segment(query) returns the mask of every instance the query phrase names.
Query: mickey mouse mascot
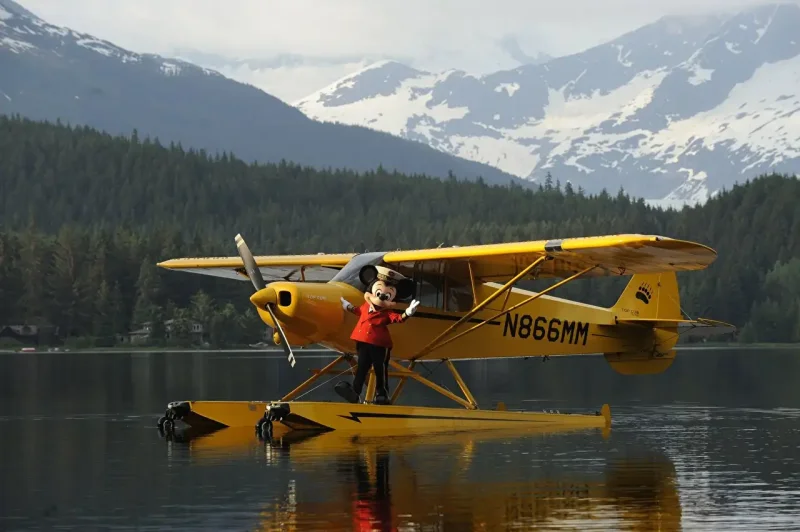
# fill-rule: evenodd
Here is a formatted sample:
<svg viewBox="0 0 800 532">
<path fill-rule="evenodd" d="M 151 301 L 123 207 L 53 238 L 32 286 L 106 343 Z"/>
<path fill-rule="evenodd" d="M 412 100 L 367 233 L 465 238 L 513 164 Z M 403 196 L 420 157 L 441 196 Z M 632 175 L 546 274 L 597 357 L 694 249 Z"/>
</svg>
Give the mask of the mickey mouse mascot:
<svg viewBox="0 0 800 532">
<path fill-rule="evenodd" d="M 387 326 L 394 323 L 402 323 L 415 313 L 420 301 L 412 300 L 406 310 L 401 313 L 391 310 L 396 302 L 412 297 L 414 288 L 412 280 L 386 267 L 367 265 L 360 270 L 359 278 L 366 287 L 364 295 L 365 302 L 359 308 L 340 298 L 344 309 L 358 316 L 358 321 L 350 337 L 356 342 L 357 352 L 357 371 L 352 386 L 346 382 L 340 382 L 334 387 L 338 394 L 352 403 L 360 403 L 360 393 L 370 368 L 374 368 L 376 379 L 376 393 L 375 404 L 390 404 L 387 388 L 388 374 L 388 364 L 393 343 Z"/>
</svg>

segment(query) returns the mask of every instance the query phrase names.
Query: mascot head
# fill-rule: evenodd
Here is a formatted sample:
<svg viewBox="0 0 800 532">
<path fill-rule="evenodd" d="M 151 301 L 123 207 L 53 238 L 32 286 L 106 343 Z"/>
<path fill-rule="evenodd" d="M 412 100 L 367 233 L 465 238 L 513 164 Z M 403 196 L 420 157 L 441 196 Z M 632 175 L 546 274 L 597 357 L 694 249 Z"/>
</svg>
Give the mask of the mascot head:
<svg viewBox="0 0 800 532">
<path fill-rule="evenodd" d="M 359 275 L 360 279 L 367 287 L 364 296 L 366 301 L 376 308 L 392 308 L 395 303 L 413 297 L 414 285 L 412 280 L 395 271 L 385 267 L 368 265 L 361 269 Z"/>
</svg>

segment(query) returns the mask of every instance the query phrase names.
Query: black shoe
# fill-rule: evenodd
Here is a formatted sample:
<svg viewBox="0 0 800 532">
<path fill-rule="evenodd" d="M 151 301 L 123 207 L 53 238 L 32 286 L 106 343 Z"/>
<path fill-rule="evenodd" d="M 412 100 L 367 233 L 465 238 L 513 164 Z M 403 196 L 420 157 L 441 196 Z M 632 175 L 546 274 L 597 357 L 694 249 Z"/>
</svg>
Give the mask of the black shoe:
<svg viewBox="0 0 800 532">
<path fill-rule="evenodd" d="M 391 402 L 389 398 L 383 395 L 377 395 L 375 399 L 374 404 L 379 405 L 391 405 Z"/>
<path fill-rule="evenodd" d="M 342 381 L 337 383 L 334 388 L 338 395 L 339 395 L 347 401 L 351 403 L 360 403 L 360 399 L 359 395 L 355 393 L 350 383 Z"/>
</svg>

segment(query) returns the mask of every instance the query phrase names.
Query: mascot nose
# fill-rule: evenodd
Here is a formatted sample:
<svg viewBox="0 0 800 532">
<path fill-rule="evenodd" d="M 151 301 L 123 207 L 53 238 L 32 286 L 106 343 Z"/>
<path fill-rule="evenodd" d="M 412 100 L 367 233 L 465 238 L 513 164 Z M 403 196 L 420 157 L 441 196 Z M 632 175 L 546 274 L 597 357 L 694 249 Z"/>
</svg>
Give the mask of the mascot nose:
<svg viewBox="0 0 800 532">
<path fill-rule="evenodd" d="M 382 300 L 385 301 L 389 299 L 389 295 L 387 294 L 382 294 L 378 297 Z"/>
</svg>

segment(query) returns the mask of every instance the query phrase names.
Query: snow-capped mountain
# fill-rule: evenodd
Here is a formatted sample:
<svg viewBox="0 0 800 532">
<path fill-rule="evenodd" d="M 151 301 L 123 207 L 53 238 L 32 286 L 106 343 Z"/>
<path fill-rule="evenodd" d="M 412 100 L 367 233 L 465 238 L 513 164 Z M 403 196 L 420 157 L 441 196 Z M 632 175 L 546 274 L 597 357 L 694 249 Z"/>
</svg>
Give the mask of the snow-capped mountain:
<svg viewBox="0 0 800 532">
<path fill-rule="evenodd" d="M 55 121 L 88 126 L 118 135 L 129 135 L 136 129 L 140 137 L 157 137 L 162 144 L 180 143 L 186 148 L 203 149 L 211 153 L 227 151 L 246 161 L 277 162 L 284 160 L 319 168 L 344 168 L 362 172 L 376 169 L 381 165 L 388 171 L 444 177 L 451 171 L 460 178 L 473 179 L 480 176 L 488 183 L 524 182 L 494 167 L 441 152 L 426 145 L 362 127 L 324 123 L 310 119 L 297 109 L 252 86 L 234 81 L 213 70 L 182 61 L 149 54 L 138 54 L 87 34 L 50 24 L 10 0 L 0 0 L 0 114 L 17 114 L 30 119 Z"/>
<path fill-rule="evenodd" d="M 160 56 L 149 54 L 138 54 L 118 47 L 107 41 L 66 28 L 49 24 L 12 0 L 0 0 L 0 48 L 18 54 L 23 52 L 45 54 L 55 53 L 58 57 L 77 54 L 93 54 L 84 57 L 92 57 L 97 54 L 116 59 L 123 63 L 144 63 L 153 65 L 165 75 L 176 75 L 186 68 L 212 76 L 222 76 L 215 71 L 204 68 L 199 68 L 192 64 L 181 60 L 166 60 Z"/>
<path fill-rule="evenodd" d="M 591 191 L 624 189 L 634 196 L 680 202 L 702 201 L 722 188 L 769 171 L 800 172 L 800 54 L 800 6 L 793 4 L 771 4 L 727 15 L 700 17 L 667 17 L 584 52 L 477 78 L 458 71 L 436 73 L 422 72 L 395 62 L 381 62 L 348 76 L 294 104 L 311 118 L 366 126 L 424 142 L 442 151 L 492 165 L 520 177 L 541 181 L 549 170 L 554 177 Z"/>
</svg>

